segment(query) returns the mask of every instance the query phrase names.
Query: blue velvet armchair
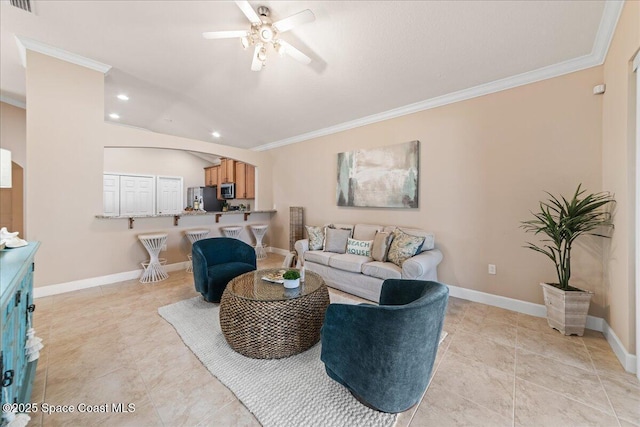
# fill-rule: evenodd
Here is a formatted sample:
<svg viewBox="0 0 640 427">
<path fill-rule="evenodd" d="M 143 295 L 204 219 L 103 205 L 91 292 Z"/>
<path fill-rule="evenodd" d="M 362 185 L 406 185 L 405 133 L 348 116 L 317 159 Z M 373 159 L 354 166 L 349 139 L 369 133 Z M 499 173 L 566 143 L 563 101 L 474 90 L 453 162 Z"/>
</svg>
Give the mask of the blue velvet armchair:
<svg viewBox="0 0 640 427">
<path fill-rule="evenodd" d="M 256 270 L 256 257 L 254 248 L 238 239 L 223 237 L 198 240 L 193 243 L 192 254 L 193 271 L 195 288 L 201 293 L 206 301 L 218 303 L 226 286 L 230 280 L 244 273 Z"/>
<path fill-rule="evenodd" d="M 327 310 L 321 334 L 322 349 L 321 358 L 330 377 L 344 386 L 361 402 L 378 411 L 396 413 L 407 410 L 420 400 L 429 383 L 443 325 L 449 292 L 446 286 L 437 282 L 413 280 L 389 279 L 383 283 L 380 298 L 380 305 L 362 304 L 358 305 L 330 304 Z"/>
</svg>

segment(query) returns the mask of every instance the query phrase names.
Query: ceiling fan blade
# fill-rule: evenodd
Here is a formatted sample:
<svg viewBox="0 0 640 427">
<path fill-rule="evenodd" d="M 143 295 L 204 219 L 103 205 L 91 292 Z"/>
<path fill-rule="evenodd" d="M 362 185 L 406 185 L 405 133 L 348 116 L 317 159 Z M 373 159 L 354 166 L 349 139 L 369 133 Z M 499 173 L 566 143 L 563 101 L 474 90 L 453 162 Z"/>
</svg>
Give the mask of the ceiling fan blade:
<svg viewBox="0 0 640 427">
<path fill-rule="evenodd" d="M 241 10 L 251 23 L 256 24 L 260 24 L 262 23 L 260 18 L 253 8 L 251 6 L 248 1 L 238 0 L 234 2 Z"/>
<path fill-rule="evenodd" d="M 279 32 L 283 32 L 291 30 L 295 27 L 315 20 L 315 16 L 311 10 L 308 9 L 278 21 L 272 24 L 275 29 Z"/>
<path fill-rule="evenodd" d="M 244 30 L 239 30 L 235 31 L 225 31 L 205 32 L 202 34 L 205 39 L 214 39 L 235 38 L 239 38 L 244 37 L 248 35 L 248 31 Z"/>
<path fill-rule="evenodd" d="M 278 42 L 283 49 L 284 49 L 284 53 L 290 56 L 294 59 L 302 63 L 307 65 L 311 63 L 312 59 L 299 50 L 288 43 L 282 40 L 278 40 Z"/>
<path fill-rule="evenodd" d="M 262 68 L 263 63 L 258 57 L 258 55 L 263 46 L 263 43 L 257 43 L 255 49 L 254 48 L 253 60 L 251 66 L 251 70 L 254 71 L 260 71 Z"/>
</svg>

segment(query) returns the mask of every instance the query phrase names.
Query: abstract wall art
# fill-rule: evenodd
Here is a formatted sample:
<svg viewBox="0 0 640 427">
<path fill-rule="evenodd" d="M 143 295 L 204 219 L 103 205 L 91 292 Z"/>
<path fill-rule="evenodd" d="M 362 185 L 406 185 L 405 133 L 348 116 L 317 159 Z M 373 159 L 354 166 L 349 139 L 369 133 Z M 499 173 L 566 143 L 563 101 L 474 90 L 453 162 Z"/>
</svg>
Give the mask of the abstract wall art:
<svg viewBox="0 0 640 427">
<path fill-rule="evenodd" d="M 419 158 L 419 140 L 410 142 L 369 149 L 365 149 L 342 153 L 338 153 L 336 200 L 338 206 L 355 207 L 414 208 L 418 208 Z"/>
</svg>

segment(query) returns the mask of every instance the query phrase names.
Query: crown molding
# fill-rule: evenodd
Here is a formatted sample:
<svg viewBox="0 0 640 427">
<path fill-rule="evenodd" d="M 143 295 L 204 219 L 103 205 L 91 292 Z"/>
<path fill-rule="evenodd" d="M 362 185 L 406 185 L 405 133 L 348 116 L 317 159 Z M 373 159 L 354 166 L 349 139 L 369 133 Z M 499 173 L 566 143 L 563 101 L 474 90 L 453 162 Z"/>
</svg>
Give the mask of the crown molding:
<svg viewBox="0 0 640 427">
<path fill-rule="evenodd" d="M 112 67 L 106 64 L 81 56 L 62 49 L 57 48 L 40 42 L 35 40 L 20 36 L 14 35 L 18 47 L 20 59 L 23 66 L 26 68 L 26 49 L 43 54 L 68 62 L 78 65 L 106 74 Z"/>
<path fill-rule="evenodd" d="M 18 100 L 2 95 L 0 95 L 0 102 L 2 102 L 22 109 L 26 109 L 26 102 L 25 102 Z"/>
<path fill-rule="evenodd" d="M 624 0 L 616 0 L 614 1 L 605 1 L 605 5 L 592 51 L 592 53 L 597 61 L 596 65 L 600 65 L 604 63 L 610 45 L 619 19 L 624 5 Z"/>
<path fill-rule="evenodd" d="M 602 65 L 610 45 L 619 18 L 625 1 L 606 1 L 601 20 L 592 51 L 590 54 L 545 67 L 495 81 L 393 109 L 314 131 L 269 143 L 252 148 L 253 151 L 264 151 L 328 135 L 414 113 L 486 95 L 556 77 L 596 66 Z"/>
</svg>

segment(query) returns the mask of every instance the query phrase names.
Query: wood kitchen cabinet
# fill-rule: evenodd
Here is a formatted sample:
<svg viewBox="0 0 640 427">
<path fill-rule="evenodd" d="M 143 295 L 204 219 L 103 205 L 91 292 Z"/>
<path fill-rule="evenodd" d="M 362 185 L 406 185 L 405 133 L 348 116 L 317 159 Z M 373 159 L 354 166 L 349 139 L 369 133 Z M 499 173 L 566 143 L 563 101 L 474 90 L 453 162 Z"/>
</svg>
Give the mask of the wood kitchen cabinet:
<svg viewBox="0 0 640 427">
<path fill-rule="evenodd" d="M 218 184 L 225 183 L 235 183 L 235 161 L 231 159 L 221 158 L 221 163 L 219 167 L 218 180 Z"/>
<path fill-rule="evenodd" d="M 217 186 L 218 184 L 219 166 L 214 166 L 210 167 L 204 168 L 205 172 L 205 186 Z"/>
<path fill-rule="evenodd" d="M 236 198 L 245 199 L 255 199 L 255 167 L 243 162 L 236 162 L 235 166 L 236 184 Z"/>
</svg>

